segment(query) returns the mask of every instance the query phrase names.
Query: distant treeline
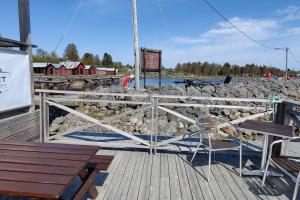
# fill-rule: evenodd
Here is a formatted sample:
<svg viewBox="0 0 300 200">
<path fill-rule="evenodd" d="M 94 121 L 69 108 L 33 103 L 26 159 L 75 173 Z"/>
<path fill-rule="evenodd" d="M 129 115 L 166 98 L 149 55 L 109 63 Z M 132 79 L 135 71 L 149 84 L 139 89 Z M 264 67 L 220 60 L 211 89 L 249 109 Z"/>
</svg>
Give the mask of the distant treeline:
<svg viewBox="0 0 300 200">
<path fill-rule="evenodd" d="M 35 52 L 33 56 L 33 62 L 41 62 L 54 63 L 58 63 L 62 61 L 79 61 L 86 65 L 91 65 L 108 67 L 112 67 L 120 69 L 129 68 L 132 66 L 128 65 L 124 65 L 120 62 L 114 62 L 112 56 L 108 53 L 104 53 L 102 59 L 100 59 L 99 55 L 91 53 L 88 52 L 84 53 L 82 57 L 80 57 L 78 52 L 77 47 L 74 43 L 69 43 L 71 44 L 68 44 L 64 51 L 64 53 L 61 57 L 54 52 L 50 52 L 50 53 L 40 48 L 38 48 Z"/>
<path fill-rule="evenodd" d="M 223 65 L 218 64 L 214 63 L 202 62 L 189 62 L 187 63 L 179 63 L 177 64 L 175 69 L 177 73 L 194 74 L 208 76 L 217 76 L 221 75 L 222 76 L 226 75 L 243 76 L 261 76 L 267 73 L 271 73 L 276 76 L 281 76 L 285 74 L 286 73 L 278 68 L 269 66 L 262 65 L 264 66 L 253 64 L 246 64 L 245 66 L 233 65 L 226 63 Z M 295 76 L 297 73 L 294 71 L 289 70 L 289 75 Z"/>
</svg>

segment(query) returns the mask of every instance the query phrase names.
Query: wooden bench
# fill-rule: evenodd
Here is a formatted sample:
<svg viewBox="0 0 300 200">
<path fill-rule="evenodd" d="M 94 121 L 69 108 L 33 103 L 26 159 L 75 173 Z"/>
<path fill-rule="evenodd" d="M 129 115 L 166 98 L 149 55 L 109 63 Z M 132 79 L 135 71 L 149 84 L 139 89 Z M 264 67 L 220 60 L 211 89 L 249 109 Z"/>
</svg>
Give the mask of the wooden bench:
<svg viewBox="0 0 300 200">
<path fill-rule="evenodd" d="M 61 199 L 64 192 L 68 190 L 70 186 L 74 183 L 75 178 L 79 176 L 83 182 L 77 192 L 73 195 L 72 199 L 81 199 L 88 192 L 91 198 L 96 198 L 97 191 L 94 185 L 94 179 L 99 171 L 107 170 L 113 158 L 110 156 L 95 155 L 98 151 L 100 147 L 62 144 L 44 143 L 14 142 L 8 141 L 0 141 L 0 195 L 25 197 L 43 199 Z"/>
<path fill-rule="evenodd" d="M 91 199 L 96 199 L 98 192 L 93 183 L 94 183 L 97 174 L 102 171 L 106 171 L 111 163 L 114 157 L 113 156 L 101 155 L 94 155 L 89 161 L 89 163 L 87 164 L 85 169 L 80 172 L 79 176 L 81 179 L 83 183 L 81 187 L 77 192 L 73 198 L 75 200 L 79 200 L 83 199 L 84 195 L 85 195 L 87 191 L 89 196 Z"/>
</svg>

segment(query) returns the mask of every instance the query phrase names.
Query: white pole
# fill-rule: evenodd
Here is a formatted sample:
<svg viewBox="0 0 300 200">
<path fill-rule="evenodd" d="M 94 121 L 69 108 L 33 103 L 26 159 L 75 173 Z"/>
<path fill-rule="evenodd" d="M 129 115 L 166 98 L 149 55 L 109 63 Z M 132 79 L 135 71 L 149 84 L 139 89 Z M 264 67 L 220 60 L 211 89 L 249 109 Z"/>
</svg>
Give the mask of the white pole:
<svg viewBox="0 0 300 200">
<path fill-rule="evenodd" d="M 286 51 L 286 80 L 288 80 L 288 53 L 289 49 L 287 46 Z"/>
<path fill-rule="evenodd" d="M 136 1 L 137 0 L 132 0 L 132 4 L 133 20 L 134 39 L 134 59 L 135 73 L 135 84 L 136 90 L 139 90 L 140 88 L 140 73 L 139 58 L 139 54 L 138 33 L 137 18 Z"/>
</svg>

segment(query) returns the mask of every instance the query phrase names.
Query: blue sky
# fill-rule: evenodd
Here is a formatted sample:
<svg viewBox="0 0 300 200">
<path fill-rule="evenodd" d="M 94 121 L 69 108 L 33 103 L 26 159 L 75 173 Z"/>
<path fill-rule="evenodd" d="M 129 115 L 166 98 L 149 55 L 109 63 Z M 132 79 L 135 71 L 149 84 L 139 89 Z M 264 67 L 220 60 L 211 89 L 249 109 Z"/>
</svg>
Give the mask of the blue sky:
<svg viewBox="0 0 300 200">
<path fill-rule="evenodd" d="M 165 67 L 174 67 L 178 62 L 199 61 L 205 61 L 221 63 L 228 62 L 236 64 L 256 63 L 277 66 L 283 68 L 285 63 L 284 52 L 265 49 L 247 39 L 226 23 L 217 15 L 201 0 L 137 0 L 139 25 L 140 47 L 157 48 L 163 50 L 163 63 Z M 83 4 L 56 53 L 62 54 L 67 44 L 72 42 L 77 45 L 80 56 L 87 51 L 102 56 L 104 52 L 109 52 L 115 61 L 132 64 L 133 60 L 133 42 L 131 0 L 84 0 Z M 300 0 L 293 0 L 211 0 L 209 1 L 234 24 L 253 38 L 267 45 L 275 47 L 290 47 L 296 60 L 300 61 Z M 30 0 L 32 37 L 33 43 L 48 51 L 52 51 L 63 33 L 66 25 L 79 4 L 80 0 Z M 0 15 L 0 32 L 3 37 L 18 39 L 18 29 L 17 0 L 0 0 L 2 11 Z M 300 70 L 300 63 L 291 57 L 289 67 Z"/>
</svg>

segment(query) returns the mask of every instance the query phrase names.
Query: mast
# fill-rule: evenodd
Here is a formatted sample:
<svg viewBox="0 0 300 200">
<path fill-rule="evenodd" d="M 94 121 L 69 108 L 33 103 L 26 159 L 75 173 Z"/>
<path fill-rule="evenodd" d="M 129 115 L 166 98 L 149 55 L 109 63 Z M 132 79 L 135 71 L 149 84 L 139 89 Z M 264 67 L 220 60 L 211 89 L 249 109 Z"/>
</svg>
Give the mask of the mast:
<svg viewBox="0 0 300 200">
<path fill-rule="evenodd" d="M 139 57 L 139 51 L 138 36 L 138 32 L 137 17 L 136 0 L 132 0 L 132 4 L 133 22 L 134 40 L 134 58 L 135 76 L 135 84 L 136 90 L 140 90 L 140 74 Z"/>
</svg>

